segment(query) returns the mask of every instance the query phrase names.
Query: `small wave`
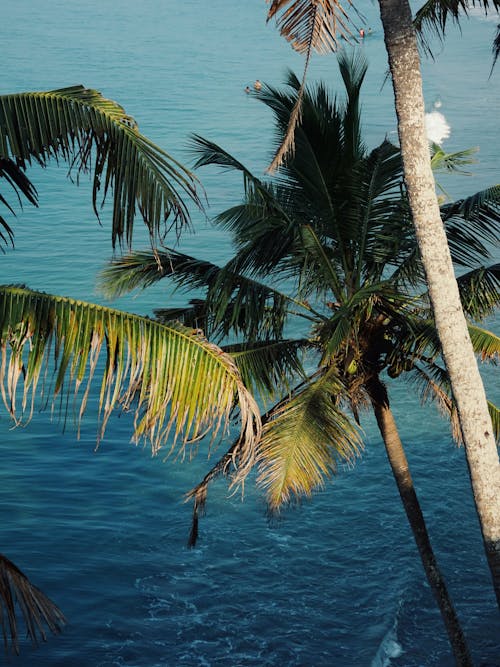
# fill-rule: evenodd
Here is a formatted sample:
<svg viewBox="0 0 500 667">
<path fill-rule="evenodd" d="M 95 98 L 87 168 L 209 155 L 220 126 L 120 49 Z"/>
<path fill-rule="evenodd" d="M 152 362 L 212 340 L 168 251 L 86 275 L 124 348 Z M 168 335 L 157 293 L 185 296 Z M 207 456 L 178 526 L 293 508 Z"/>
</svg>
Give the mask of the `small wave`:
<svg viewBox="0 0 500 667">
<path fill-rule="evenodd" d="M 383 638 L 380 644 L 376 654 L 372 660 L 370 667 L 390 667 L 392 659 L 400 656 L 405 652 L 402 646 L 398 641 L 397 634 L 400 605 L 396 614 L 394 622 Z"/>
</svg>

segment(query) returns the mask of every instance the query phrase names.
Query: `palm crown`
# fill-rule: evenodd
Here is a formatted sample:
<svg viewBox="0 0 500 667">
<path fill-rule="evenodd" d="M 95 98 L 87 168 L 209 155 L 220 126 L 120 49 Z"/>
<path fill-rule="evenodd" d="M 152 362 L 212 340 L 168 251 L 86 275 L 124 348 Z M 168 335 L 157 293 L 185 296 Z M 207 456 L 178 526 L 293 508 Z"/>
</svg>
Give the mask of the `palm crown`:
<svg viewBox="0 0 500 667">
<path fill-rule="evenodd" d="M 439 341 L 434 327 L 404 185 L 399 149 L 387 141 L 368 152 L 361 138 L 359 94 L 367 66 L 362 56 L 340 54 L 339 65 L 346 92 L 344 101 L 332 98 L 323 84 L 305 92 L 294 153 L 285 160 L 280 176 L 268 181 L 260 180 L 220 147 L 200 137 L 194 138 L 198 166 L 213 164 L 242 172 L 245 188 L 245 200 L 220 214 L 215 222 L 231 232 L 237 252 L 223 268 L 170 250 L 160 255 L 161 271 L 152 253 L 134 253 L 113 262 L 102 278 L 105 288 L 113 294 L 169 276 L 175 283 L 205 291 L 185 309 L 156 311 L 161 318 L 181 317 L 186 324 L 200 326 L 215 338 L 234 337 L 223 349 L 232 353 L 246 381 L 261 392 L 266 405 L 265 426 L 259 449 L 259 481 L 266 489 L 272 510 L 313 489 L 334 469 L 338 458 L 350 459 L 359 451 L 359 434 L 345 409 L 348 405 L 357 421 L 359 405 L 388 402 L 380 376 L 385 369 L 393 378 L 401 374 L 419 384 L 423 398 L 435 399 L 453 418 L 454 410 L 447 375 L 441 363 Z M 476 322 L 489 314 L 498 303 L 499 265 L 484 266 L 490 257 L 487 245 L 496 239 L 500 215 L 500 187 L 496 186 L 466 199 L 443 206 L 442 213 L 447 228 L 453 258 L 463 272 L 459 279 L 465 311 Z M 290 73 L 286 92 L 265 87 L 258 97 L 275 112 L 278 144 L 286 130 L 301 83 Z M 471 323 L 471 332 L 476 350 L 488 359 L 499 352 L 499 338 Z M 497 429 L 499 411 L 491 407 Z M 270 408 L 270 395 L 278 402 Z M 290 338 L 290 330 L 301 334 Z"/>
</svg>

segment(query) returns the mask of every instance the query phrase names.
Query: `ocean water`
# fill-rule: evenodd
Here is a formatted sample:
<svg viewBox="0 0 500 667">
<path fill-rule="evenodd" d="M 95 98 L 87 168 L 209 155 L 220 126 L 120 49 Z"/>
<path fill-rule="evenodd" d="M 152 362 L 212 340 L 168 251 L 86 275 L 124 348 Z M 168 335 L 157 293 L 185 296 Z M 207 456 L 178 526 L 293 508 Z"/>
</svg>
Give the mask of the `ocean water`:
<svg viewBox="0 0 500 667">
<path fill-rule="evenodd" d="M 353 468 L 345 469 L 314 498 L 285 513 L 279 525 L 268 524 L 262 497 L 249 482 L 244 497 L 229 496 L 223 481 L 212 487 L 197 549 L 186 549 L 191 510 L 182 498 L 211 465 L 203 453 L 190 462 L 165 461 L 129 444 L 131 425 L 127 417 L 114 418 L 99 449 L 95 452 L 95 424 L 90 410 L 79 441 L 45 413 L 37 414 L 29 426 L 12 430 L 7 415 L 2 411 L 0 485 L 2 520 L 0 549 L 61 607 L 69 621 L 62 634 L 35 649 L 25 642 L 20 657 L 13 657 L 5 664 L 51 667 L 301 666 L 324 667 L 447 666 L 453 664 L 442 623 L 425 579 L 375 425 L 368 415 L 363 420 L 367 450 Z M 266 109 L 243 92 L 256 79 L 279 86 L 288 67 L 300 74 L 304 63 L 265 21 L 266 5 L 263 0 L 142 0 L 83 0 L 76 2 L 21 0 L 3 6 L 0 36 L 2 47 L 1 93 L 57 88 L 81 82 L 120 102 L 136 118 L 142 131 L 180 160 L 189 163 L 188 136 L 196 132 L 219 143 L 260 174 L 271 156 L 272 120 Z M 464 454 L 451 443 L 447 426 L 430 408 L 422 408 L 406 386 L 392 383 L 392 400 L 431 537 L 477 665 L 500 665 L 499 623 L 471 495 Z M 0 282 L 23 282 L 31 287 L 89 300 L 103 301 L 95 289 L 95 275 L 111 255 L 108 205 L 99 227 L 91 211 L 88 182 L 78 188 L 68 182 L 64 165 L 30 172 L 40 192 L 40 209 L 24 208 L 15 219 L 16 247 L 0 258 Z M 436 44 L 435 61 L 423 60 L 425 94 L 429 112 L 437 106 L 451 128 L 443 147 L 450 151 L 476 146 L 480 148 L 472 175 L 441 179 L 449 193 L 458 198 L 499 182 L 500 64 L 490 79 L 491 45 L 498 17 L 473 14 L 460 33 L 451 27 L 445 45 Z M 359 3 L 373 32 L 362 44 L 370 65 L 363 97 L 365 135 L 370 147 L 396 131 L 382 35 L 374 3 Z M 201 215 L 193 211 L 194 233 L 183 236 L 180 248 L 222 262 L 229 251 L 228 240 Z M 208 169 L 200 173 L 213 214 L 236 201 L 242 190 L 238 180 Z M 150 313 L 153 307 L 182 300 L 164 285 L 113 304 L 140 313 Z M 339 79 L 334 56 L 313 58 L 310 76 L 338 87 Z M 498 380 L 490 368 L 483 373 L 491 399 L 500 402 Z M 134 247 L 146 244 L 139 223 Z M 498 318 L 489 325 L 498 332 Z"/>
</svg>

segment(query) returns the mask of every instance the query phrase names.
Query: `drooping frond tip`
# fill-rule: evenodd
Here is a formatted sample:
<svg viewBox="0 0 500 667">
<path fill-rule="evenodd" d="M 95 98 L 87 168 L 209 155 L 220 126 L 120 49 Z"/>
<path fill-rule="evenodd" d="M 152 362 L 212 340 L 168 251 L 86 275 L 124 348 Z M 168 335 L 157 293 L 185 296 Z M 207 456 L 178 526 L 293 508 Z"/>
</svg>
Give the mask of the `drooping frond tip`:
<svg viewBox="0 0 500 667">
<path fill-rule="evenodd" d="M 496 29 L 496 34 L 492 46 L 493 60 L 490 72 L 490 78 L 492 74 L 497 61 L 500 54 L 500 23 Z"/>
<path fill-rule="evenodd" d="M 0 156 L 0 204 L 4 205 L 10 212 L 11 214 L 15 215 L 14 210 L 4 194 L 2 194 L 3 189 L 2 180 L 9 185 L 15 195 L 20 206 L 22 207 L 23 203 L 22 197 L 35 206 L 38 206 L 38 197 L 36 189 L 29 179 L 25 175 L 23 170 L 17 162 L 9 158 Z M 0 251 L 4 252 L 4 245 L 13 244 L 14 234 L 12 230 L 5 219 L 0 214 Z"/>
<path fill-rule="evenodd" d="M 186 494 L 185 501 L 193 500 L 193 511 L 192 520 L 188 543 L 188 548 L 195 548 L 198 537 L 198 532 L 199 516 L 204 514 L 208 490 L 210 484 L 221 475 L 226 476 L 232 472 L 237 464 L 237 454 L 240 441 L 235 441 L 232 446 L 216 463 L 198 484 Z"/>
<path fill-rule="evenodd" d="M 0 388 L 4 403 L 16 424 L 31 419 L 37 396 L 52 394 L 54 407 L 56 397 L 63 396 L 63 418 L 71 407 L 78 426 L 85 410 L 91 386 L 97 375 L 102 373 L 99 393 L 100 421 L 98 438 L 102 437 L 111 414 L 115 408 L 134 412 L 134 441 L 149 441 L 154 455 L 167 444 L 169 454 L 177 450 L 182 456 L 186 449 L 193 453 L 201 438 L 208 434 L 211 442 L 226 432 L 235 407 L 240 410 L 239 469 L 235 481 L 241 481 L 251 466 L 261 427 L 258 407 L 244 385 L 234 361 L 218 347 L 208 342 L 200 332 L 176 323 L 160 324 L 149 319 L 96 305 L 19 288 L 1 287 L 0 292 L 0 347 L 2 358 L 0 369 Z M 104 368 L 97 362 L 104 356 Z"/>
<path fill-rule="evenodd" d="M 482 10 L 486 16 L 489 11 L 494 12 L 498 12 L 500 8 L 500 0 L 427 0 L 417 11 L 413 22 L 422 46 L 431 57 L 433 54 L 430 42 L 430 37 L 435 36 L 442 41 L 445 36 L 447 26 L 450 21 L 460 27 L 460 21 L 463 17 L 467 18 L 473 9 Z M 495 54 L 495 45 L 493 48 Z"/>
<path fill-rule="evenodd" d="M 20 630 L 17 617 L 19 610 L 23 619 L 26 633 L 33 643 L 37 644 L 40 638 L 44 641 L 46 640 L 46 628 L 54 634 L 59 633 L 66 620 L 60 609 L 35 586 L 28 579 L 8 558 L 0 553 L 0 621 L 3 637 L 5 653 L 9 653 L 11 648 L 14 653 L 19 654 L 19 642 Z"/>
</svg>

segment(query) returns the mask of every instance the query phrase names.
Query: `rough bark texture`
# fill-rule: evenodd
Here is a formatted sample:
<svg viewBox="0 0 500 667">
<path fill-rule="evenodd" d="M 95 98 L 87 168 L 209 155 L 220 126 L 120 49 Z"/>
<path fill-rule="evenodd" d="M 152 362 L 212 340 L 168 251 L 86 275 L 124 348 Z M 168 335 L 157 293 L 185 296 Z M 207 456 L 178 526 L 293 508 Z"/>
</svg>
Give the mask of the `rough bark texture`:
<svg viewBox="0 0 500 667">
<path fill-rule="evenodd" d="M 448 635 L 456 663 L 461 667 L 472 667 L 473 663 L 458 618 L 447 590 L 445 581 L 439 569 L 430 541 L 425 522 L 413 483 L 405 453 L 400 439 L 392 412 L 386 399 L 385 390 L 380 382 L 374 381 L 370 389 L 373 407 L 377 421 L 385 446 L 387 454 L 398 489 L 423 565 L 426 576 L 440 610 Z"/>
<path fill-rule="evenodd" d="M 424 105 L 419 57 L 410 6 L 407 0 L 379 0 L 379 4 L 394 91 L 399 135 L 405 176 L 416 233 L 428 284 L 438 332 L 457 407 L 464 440 L 472 487 L 497 600 L 500 608 L 500 466 L 485 394 L 461 305 L 446 237 L 439 210 L 429 156 L 424 119 Z"/>
</svg>

